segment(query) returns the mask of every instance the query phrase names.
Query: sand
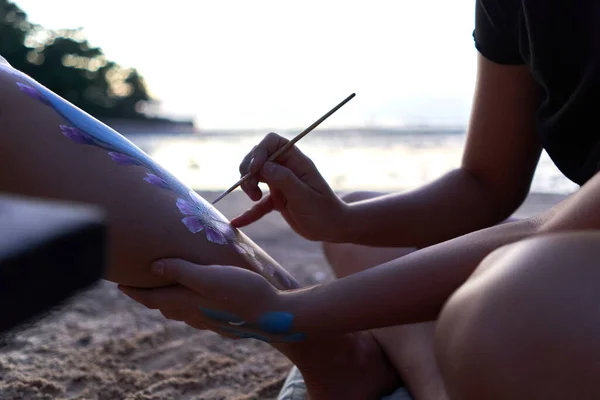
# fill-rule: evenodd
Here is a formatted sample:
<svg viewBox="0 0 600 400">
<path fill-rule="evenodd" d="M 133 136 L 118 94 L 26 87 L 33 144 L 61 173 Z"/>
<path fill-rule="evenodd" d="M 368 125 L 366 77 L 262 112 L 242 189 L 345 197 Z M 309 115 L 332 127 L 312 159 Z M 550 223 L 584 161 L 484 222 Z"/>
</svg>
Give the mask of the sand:
<svg viewBox="0 0 600 400">
<path fill-rule="evenodd" d="M 281 355 L 267 345 L 254 340 L 234 341 L 222 338 L 211 332 L 195 330 L 182 323 L 167 320 L 157 311 L 149 310 L 121 294 L 114 284 L 103 281 L 93 288 L 77 296 L 44 319 L 6 338 L 0 351 L 0 399 L 118 399 L 139 400 L 162 399 L 220 399 L 243 400 L 276 398 L 291 364 Z M 306 241 L 289 229 L 278 214 L 271 214 L 260 222 L 243 230 L 256 242 L 305 284 L 327 281 L 332 278 L 317 243 Z M 527 216 L 552 206 L 564 197 L 557 195 L 532 194 L 517 214 Z M 233 217 L 251 203 L 237 190 L 222 201 L 218 208 L 228 217 Z M 208 200 L 214 199 L 218 193 L 200 192 Z"/>
</svg>

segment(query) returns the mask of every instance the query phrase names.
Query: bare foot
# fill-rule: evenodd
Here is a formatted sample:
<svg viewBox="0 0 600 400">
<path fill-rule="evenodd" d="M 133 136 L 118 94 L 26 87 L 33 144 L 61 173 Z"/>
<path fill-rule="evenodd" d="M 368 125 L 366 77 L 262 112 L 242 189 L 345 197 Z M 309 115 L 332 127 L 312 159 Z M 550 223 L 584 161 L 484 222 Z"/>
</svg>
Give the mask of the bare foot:
<svg viewBox="0 0 600 400">
<path fill-rule="evenodd" d="M 381 347 L 370 332 L 361 332 L 332 339 L 274 346 L 290 359 L 302 373 L 310 398 L 314 400 L 329 399 L 363 400 L 368 399 L 376 399 L 391 393 L 400 386 L 401 382 L 394 368 L 387 358 Z"/>
</svg>

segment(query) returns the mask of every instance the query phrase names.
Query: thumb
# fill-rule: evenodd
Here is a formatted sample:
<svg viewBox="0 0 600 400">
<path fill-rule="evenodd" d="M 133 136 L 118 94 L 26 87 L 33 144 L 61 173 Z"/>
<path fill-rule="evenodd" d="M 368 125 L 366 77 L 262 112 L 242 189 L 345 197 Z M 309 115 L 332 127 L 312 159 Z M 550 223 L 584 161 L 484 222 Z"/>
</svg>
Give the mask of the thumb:
<svg viewBox="0 0 600 400">
<path fill-rule="evenodd" d="M 205 266 L 197 265 L 185 260 L 179 259 L 161 259 L 152 263 L 151 268 L 154 273 L 167 279 L 173 282 L 176 282 L 195 290 L 199 290 L 200 280 L 200 276 L 202 273 L 201 268 Z"/>
<path fill-rule="evenodd" d="M 286 198 L 299 198 L 306 196 L 307 192 L 312 190 L 308 185 L 303 182 L 289 169 L 275 162 L 266 162 L 261 171 L 261 175 L 268 185 L 282 192 Z"/>
<path fill-rule="evenodd" d="M 193 290 L 199 294 L 208 298 L 222 297 L 224 293 L 231 292 L 231 293 L 242 292 L 250 288 L 246 288 L 249 279 L 264 279 L 259 275 L 241 267 L 222 265 L 205 265 L 197 264 L 181 259 L 163 259 L 155 261 L 151 266 L 152 271 L 156 274 Z"/>
</svg>

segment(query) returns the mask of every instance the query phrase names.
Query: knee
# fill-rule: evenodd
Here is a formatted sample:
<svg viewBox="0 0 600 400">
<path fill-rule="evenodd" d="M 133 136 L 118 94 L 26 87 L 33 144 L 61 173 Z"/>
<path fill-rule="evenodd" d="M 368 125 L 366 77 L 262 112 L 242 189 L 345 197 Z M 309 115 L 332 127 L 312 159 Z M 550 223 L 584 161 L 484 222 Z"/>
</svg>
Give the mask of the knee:
<svg viewBox="0 0 600 400">
<path fill-rule="evenodd" d="M 517 370 L 530 368 L 548 355 L 548 343 L 555 343 L 573 333 L 560 331 L 574 324 L 572 309 L 593 309 L 600 298 L 596 293 L 600 272 L 596 261 L 600 255 L 600 233 L 580 233 L 558 234 L 525 240 L 499 249 L 484 259 L 473 275 L 448 301 L 439 317 L 436 332 L 436 356 L 450 394 L 462 399 L 481 398 L 504 398 L 511 389 L 511 384 L 519 380 Z M 577 318 L 586 318 L 582 313 Z M 545 367 L 537 364 L 536 369 Z M 512 372 L 512 377 L 505 375 Z"/>
<path fill-rule="evenodd" d="M 322 247 L 323 253 L 327 262 L 333 269 L 337 277 L 348 275 L 344 271 L 348 269 L 352 269 L 351 267 L 354 263 L 353 259 L 356 254 L 356 245 L 345 243 L 331 243 L 323 242 Z"/>
</svg>

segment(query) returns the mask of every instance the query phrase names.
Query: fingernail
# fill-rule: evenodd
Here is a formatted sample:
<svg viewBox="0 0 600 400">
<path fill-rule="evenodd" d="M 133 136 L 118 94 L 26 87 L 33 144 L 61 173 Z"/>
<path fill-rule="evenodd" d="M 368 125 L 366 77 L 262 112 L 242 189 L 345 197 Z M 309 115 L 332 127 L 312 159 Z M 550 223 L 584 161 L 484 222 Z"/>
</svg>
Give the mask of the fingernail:
<svg viewBox="0 0 600 400">
<path fill-rule="evenodd" d="M 256 158 L 252 157 L 249 164 L 249 168 L 251 171 L 254 170 L 255 159 Z"/>
<path fill-rule="evenodd" d="M 160 276 L 164 275 L 164 262 L 162 261 L 158 261 L 154 263 L 153 263 L 151 267 L 152 271 L 156 274 Z"/>
</svg>

